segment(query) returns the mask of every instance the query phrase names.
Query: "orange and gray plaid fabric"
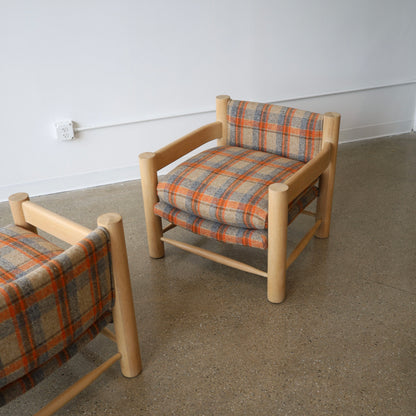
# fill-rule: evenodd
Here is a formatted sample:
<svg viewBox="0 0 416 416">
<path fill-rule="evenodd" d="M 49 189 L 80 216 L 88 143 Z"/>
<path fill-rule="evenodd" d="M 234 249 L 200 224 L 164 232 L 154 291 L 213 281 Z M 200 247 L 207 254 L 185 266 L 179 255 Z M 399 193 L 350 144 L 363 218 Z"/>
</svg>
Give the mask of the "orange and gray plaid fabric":
<svg viewBox="0 0 416 416">
<path fill-rule="evenodd" d="M 322 143 L 323 116 L 320 114 L 282 106 L 244 101 L 230 100 L 227 109 L 227 119 L 228 125 L 227 144 L 231 146 L 237 146 L 276 154 L 291 159 L 307 162 L 319 153 Z"/>
<path fill-rule="evenodd" d="M 170 222 L 188 230 L 206 237 L 215 239 L 222 242 L 243 245 L 263 249 L 267 249 L 268 245 L 268 239 L 267 230 L 250 229 L 232 226 L 204 219 L 177 209 L 163 202 L 160 202 L 155 205 L 154 210 L 155 214 L 165 219 Z M 312 186 L 307 189 L 289 205 L 288 218 L 288 225 L 294 220 L 301 211 L 315 199 L 318 194 L 318 187 Z"/>
<path fill-rule="evenodd" d="M 268 186 L 273 183 L 282 182 L 288 178 L 305 164 L 302 162 L 288 159 L 274 154 L 231 146 L 223 146 L 206 150 L 192 157 L 178 166 L 162 179 L 158 185 L 157 189 L 160 202 L 155 207 L 155 213 L 173 223 L 194 232 L 220 241 L 260 248 L 267 248 Z M 290 204 L 288 223 L 292 222 L 297 215 L 311 202 L 317 197 L 318 189 L 312 185 Z"/>
<path fill-rule="evenodd" d="M 15 226 L 11 226 L 0 229 L 0 406 L 31 388 L 75 354 L 79 348 L 93 338 L 112 318 L 111 312 L 114 300 L 108 232 L 103 228 L 98 228 L 78 243 L 64 251 L 55 246 L 36 234 Z"/>
<path fill-rule="evenodd" d="M 267 249 L 267 230 L 262 230 L 250 229 L 223 224 L 213 221 L 203 219 L 192 214 L 187 213 L 171 206 L 163 202 L 158 202 L 154 208 L 154 213 L 170 222 L 188 230 L 206 237 L 215 239 L 222 242 L 234 244 L 244 245 L 257 248 Z"/>
<path fill-rule="evenodd" d="M 204 151 L 192 157 L 172 170 L 158 185 L 157 189 L 159 200 L 183 211 L 201 218 L 233 226 L 254 229 L 267 229 L 268 193 L 268 186 L 273 183 L 282 182 L 288 178 L 304 165 L 304 163 L 268 153 L 232 146 L 222 146 Z"/>
</svg>

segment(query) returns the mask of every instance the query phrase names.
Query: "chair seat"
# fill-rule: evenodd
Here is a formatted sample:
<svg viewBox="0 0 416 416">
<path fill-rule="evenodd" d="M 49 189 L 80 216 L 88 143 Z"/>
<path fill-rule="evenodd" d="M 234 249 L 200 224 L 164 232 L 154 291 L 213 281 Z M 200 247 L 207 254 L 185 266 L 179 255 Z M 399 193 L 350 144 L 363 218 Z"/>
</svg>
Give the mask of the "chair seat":
<svg viewBox="0 0 416 416">
<path fill-rule="evenodd" d="M 306 163 L 265 152 L 231 146 L 221 146 L 204 151 L 186 161 L 178 166 L 162 179 L 158 185 L 157 190 L 160 201 L 191 215 L 214 222 L 242 228 L 263 230 L 267 229 L 268 193 L 268 185 L 285 181 Z"/>
<path fill-rule="evenodd" d="M 170 222 L 195 233 L 227 243 L 243 245 L 263 249 L 267 249 L 268 245 L 268 235 L 267 230 L 250 229 L 222 224 L 214 221 L 203 219 L 192 214 L 187 213 L 171 206 L 163 202 L 158 202 L 154 208 L 154 213 Z M 302 210 L 314 200 L 318 194 L 318 188 L 312 186 L 305 191 L 289 205 L 288 220 L 289 225 L 302 211 Z"/>
</svg>

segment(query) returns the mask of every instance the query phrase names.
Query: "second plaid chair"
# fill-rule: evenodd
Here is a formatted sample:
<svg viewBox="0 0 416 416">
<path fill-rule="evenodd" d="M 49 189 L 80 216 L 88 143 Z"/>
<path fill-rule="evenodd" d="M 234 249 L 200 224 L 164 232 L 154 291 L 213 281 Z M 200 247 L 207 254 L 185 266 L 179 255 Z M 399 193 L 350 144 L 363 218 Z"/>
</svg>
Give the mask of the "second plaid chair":
<svg viewBox="0 0 416 416">
<path fill-rule="evenodd" d="M 238 269 L 267 277 L 268 299 L 275 303 L 284 301 L 286 270 L 314 235 L 323 238 L 328 237 L 330 224 L 340 117 L 337 113 L 320 114 L 282 106 L 244 101 L 232 100 L 227 96 L 218 96 L 217 101 L 217 121 L 199 129 L 153 153 L 140 154 L 141 176 L 150 256 L 156 258 L 164 257 L 164 243 L 168 243 L 202 256 Z M 173 226 L 179 226 L 195 233 L 227 243 L 239 244 L 268 250 L 267 272 L 211 252 L 164 236 Z M 290 256 L 286 258 L 286 242 L 287 226 L 301 213 L 306 213 L 315 217 L 315 223 Z M 159 180 L 156 172 L 199 146 L 216 138 L 218 146 L 202 152 L 180 164 L 167 175 Z M 305 208 L 318 197 L 317 213 L 306 212 Z M 171 224 L 162 229 L 161 217 Z"/>
</svg>

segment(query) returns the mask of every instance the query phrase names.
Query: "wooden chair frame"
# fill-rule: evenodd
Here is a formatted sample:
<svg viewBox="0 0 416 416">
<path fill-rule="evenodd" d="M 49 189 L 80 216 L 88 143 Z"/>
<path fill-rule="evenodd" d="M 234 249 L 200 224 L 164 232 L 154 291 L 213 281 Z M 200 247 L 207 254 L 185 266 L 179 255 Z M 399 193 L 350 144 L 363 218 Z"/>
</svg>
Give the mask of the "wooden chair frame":
<svg viewBox="0 0 416 416">
<path fill-rule="evenodd" d="M 325 238 L 329 236 L 339 134 L 340 118 L 339 113 L 329 112 L 324 114 L 322 145 L 321 152 L 308 162 L 284 183 L 276 183 L 269 186 L 268 204 L 268 254 L 267 273 L 246 264 L 189 244 L 164 237 L 164 233 L 175 226 L 174 223 L 162 230 L 161 218 L 153 213 L 153 207 L 158 201 L 156 189 L 158 181 L 157 172 L 186 154 L 211 140 L 216 139 L 219 146 L 226 144 L 227 134 L 227 104 L 231 97 L 224 95 L 216 96 L 216 122 L 206 125 L 190 133 L 155 152 L 143 153 L 139 155 L 149 253 L 152 258 L 160 258 L 164 256 L 164 243 L 168 243 L 216 262 L 267 278 L 267 294 L 269 302 L 280 303 L 285 299 L 286 270 L 299 255 L 314 235 L 319 238 Z M 288 205 L 303 191 L 319 179 L 320 193 L 315 214 L 305 210 L 301 213 L 315 217 L 316 222 L 286 259 L 288 216 Z"/>
<path fill-rule="evenodd" d="M 109 359 L 79 380 L 40 410 L 34 416 L 47 416 L 53 414 L 88 386 L 117 361 L 120 361 L 121 372 L 126 377 L 135 377 L 142 371 L 141 360 L 129 271 L 123 224 L 121 216 L 115 213 L 107 213 L 98 217 L 97 225 L 106 228 L 110 236 L 111 246 L 112 266 L 115 290 L 115 302 L 113 310 L 113 316 L 115 335 L 108 328 L 104 328 L 101 333 L 117 343 L 118 352 Z M 88 235 L 92 230 L 59 215 L 31 202 L 27 193 L 17 193 L 9 197 L 9 203 L 15 225 L 36 233 L 38 228 L 72 245 Z"/>
</svg>

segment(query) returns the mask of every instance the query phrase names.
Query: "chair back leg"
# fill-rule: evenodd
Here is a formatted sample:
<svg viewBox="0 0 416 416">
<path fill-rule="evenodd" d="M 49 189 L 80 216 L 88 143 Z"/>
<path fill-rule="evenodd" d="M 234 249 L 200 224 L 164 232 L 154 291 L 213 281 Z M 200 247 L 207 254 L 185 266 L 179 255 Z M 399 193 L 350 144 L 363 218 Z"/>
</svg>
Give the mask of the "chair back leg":
<svg viewBox="0 0 416 416">
<path fill-rule="evenodd" d="M 328 141 L 331 145 L 331 160 L 327 169 L 322 174 L 320 177 L 319 184 L 320 193 L 317 204 L 317 220 L 321 220 L 322 222 L 314 235 L 319 238 L 325 238 L 329 237 L 334 186 L 335 180 L 336 160 L 339 136 L 340 118 L 340 114 L 336 113 L 325 113 L 324 117 L 323 134 L 323 145 Z"/>
<path fill-rule="evenodd" d="M 220 95 L 216 97 L 216 120 L 222 123 L 222 137 L 217 140 L 217 146 L 225 146 L 227 142 L 227 106 L 231 96 L 225 95 Z"/>
</svg>

